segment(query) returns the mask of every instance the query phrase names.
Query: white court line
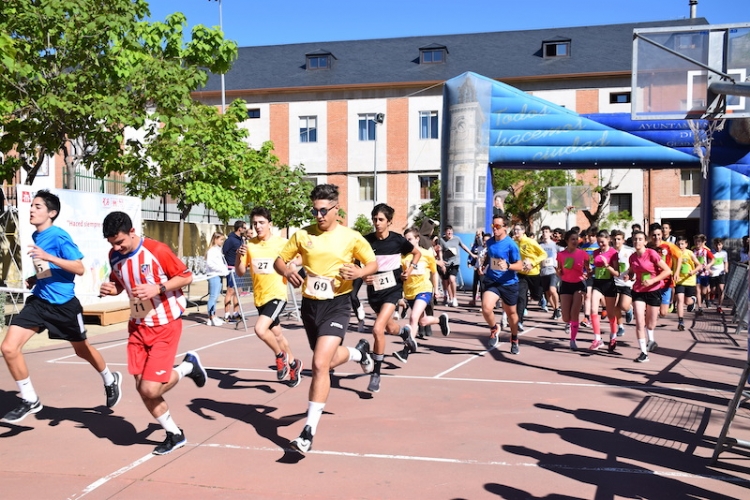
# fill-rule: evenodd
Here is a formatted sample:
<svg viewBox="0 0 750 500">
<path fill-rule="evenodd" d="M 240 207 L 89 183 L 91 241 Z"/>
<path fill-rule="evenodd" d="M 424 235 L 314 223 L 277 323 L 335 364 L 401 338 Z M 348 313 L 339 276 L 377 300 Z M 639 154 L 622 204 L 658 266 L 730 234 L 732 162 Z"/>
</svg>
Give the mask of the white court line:
<svg viewBox="0 0 750 500">
<path fill-rule="evenodd" d="M 473 360 L 483 356 L 487 353 L 495 349 L 497 349 L 501 346 L 510 344 L 507 342 L 499 342 L 496 346 L 490 349 L 481 352 L 476 354 L 472 354 L 469 358 L 438 374 L 433 377 L 436 378 L 440 378 L 444 375 L 452 371 L 457 369 Z M 524 332 L 519 332 L 518 335 L 519 337 L 532 330 L 537 327 L 530 327 L 532 328 L 525 329 Z"/>
<path fill-rule="evenodd" d="M 112 473 L 97 480 L 86 487 L 79 493 L 69 496 L 68 500 L 78 499 L 83 497 L 95 490 L 109 481 L 131 470 L 156 456 L 151 453 L 123 467 Z"/>
<path fill-rule="evenodd" d="M 100 351 L 116 347 L 122 346 L 127 344 L 127 341 L 126 341 L 113 344 L 102 347 L 97 346 L 96 349 Z M 77 356 L 75 353 L 68 355 L 58 358 L 45 361 L 51 363 L 56 363 L 62 360 L 73 358 L 77 358 Z M 85 364 L 89 364 L 86 361 Z M 79 363 L 74 363 L 77 364 Z"/>
</svg>

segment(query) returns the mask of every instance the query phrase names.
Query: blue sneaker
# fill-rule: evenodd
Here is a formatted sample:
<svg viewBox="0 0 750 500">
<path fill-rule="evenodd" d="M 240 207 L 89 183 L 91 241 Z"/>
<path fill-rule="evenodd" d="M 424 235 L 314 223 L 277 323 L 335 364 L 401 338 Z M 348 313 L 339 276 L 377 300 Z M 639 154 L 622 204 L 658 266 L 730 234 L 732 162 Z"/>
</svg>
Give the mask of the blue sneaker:
<svg viewBox="0 0 750 500">
<path fill-rule="evenodd" d="M 624 336 L 625 332 L 624 326 L 620 325 L 618 327 L 617 333 L 617 337 L 621 337 Z"/>
<path fill-rule="evenodd" d="M 631 307 L 625 314 L 625 320 L 628 324 L 632 323 L 633 319 L 633 308 Z"/>
<path fill-rule="evenodd" d="M 190 351 L 186 353 L 183 363 L 187 362 L 188 363 L 192 364 L 193 367 L 191 372 L 186 376 L 193 380 L 198 387 L 202 387 L 205 386 L 207 378 L 207 374 L 205 370 L 200 363 L 200 359 L 197 353 L 193 351 Z"/>
</svg>

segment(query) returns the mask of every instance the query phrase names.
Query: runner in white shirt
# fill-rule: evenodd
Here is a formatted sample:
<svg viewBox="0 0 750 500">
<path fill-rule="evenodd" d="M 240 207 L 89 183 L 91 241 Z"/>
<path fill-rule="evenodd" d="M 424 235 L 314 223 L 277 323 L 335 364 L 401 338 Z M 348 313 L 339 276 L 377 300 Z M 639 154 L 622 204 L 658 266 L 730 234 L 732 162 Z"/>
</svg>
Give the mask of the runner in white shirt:
<svg viewBox="0 0 750 500">
<path fill-rule="evenodd" d="M 625 245 L 625 237 L 623 231 L 616 229 L 610 232 L 614 247 L 618 252 L 619 269 L 620 275 L 614 279 L 618 295 L 615 311 L 617 316 L 618 326 L 617 336 L 620 337 L 624 335 L 625 331 L 623 326 L 625 322 L 631 323 L 633 318 L 632 299 L 632 281 L 623 279 L 629 268 L 629 257 L 636 251 L 632 247 Z"/>
</svg>

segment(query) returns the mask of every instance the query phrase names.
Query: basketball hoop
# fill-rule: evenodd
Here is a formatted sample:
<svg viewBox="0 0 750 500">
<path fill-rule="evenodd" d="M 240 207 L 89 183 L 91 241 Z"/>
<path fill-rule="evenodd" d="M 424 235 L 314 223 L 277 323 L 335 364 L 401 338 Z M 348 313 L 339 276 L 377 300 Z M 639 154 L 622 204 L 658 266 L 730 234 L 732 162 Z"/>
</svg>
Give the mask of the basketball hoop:
<svg viewBox="0 0 750 500">
<path fill-rule="evenodd" d="M 702 175 L 705 180 L 707 176 L 710 163 L 711 147 L 714 133 L 723 129 L 725 124 L 726 119 L 711 119 L 705 120 L 706 125 L 704 129 L 702 126 L 702 121 L 690 119 L 688 125 L 693 133 L 694 153 L 697 155 L 701 162 Z"/>
</svg>

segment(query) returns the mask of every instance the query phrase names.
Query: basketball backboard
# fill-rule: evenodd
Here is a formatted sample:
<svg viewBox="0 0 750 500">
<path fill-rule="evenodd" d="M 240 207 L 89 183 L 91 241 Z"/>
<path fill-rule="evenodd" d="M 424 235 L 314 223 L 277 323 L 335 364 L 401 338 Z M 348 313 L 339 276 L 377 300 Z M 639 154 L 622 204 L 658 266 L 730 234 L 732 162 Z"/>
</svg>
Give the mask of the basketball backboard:
<svg viewBox="0 0 750 500">
<path fill-rule="evenodd" d="M 632 76 L 632 116 L 633 120 L 750 118 L 750 23 L 727 25 L 709 25 L 634 29 Z"/>
<path fill-rule="evenodd" d="M 591 187 L 582 185 L 580 186 L 570 186 L 548 187 L 548 194 L 547 209 L 551 212 L 567 212 L 575 210 L 590 210 L 592 202 Z"/>
</svg>

